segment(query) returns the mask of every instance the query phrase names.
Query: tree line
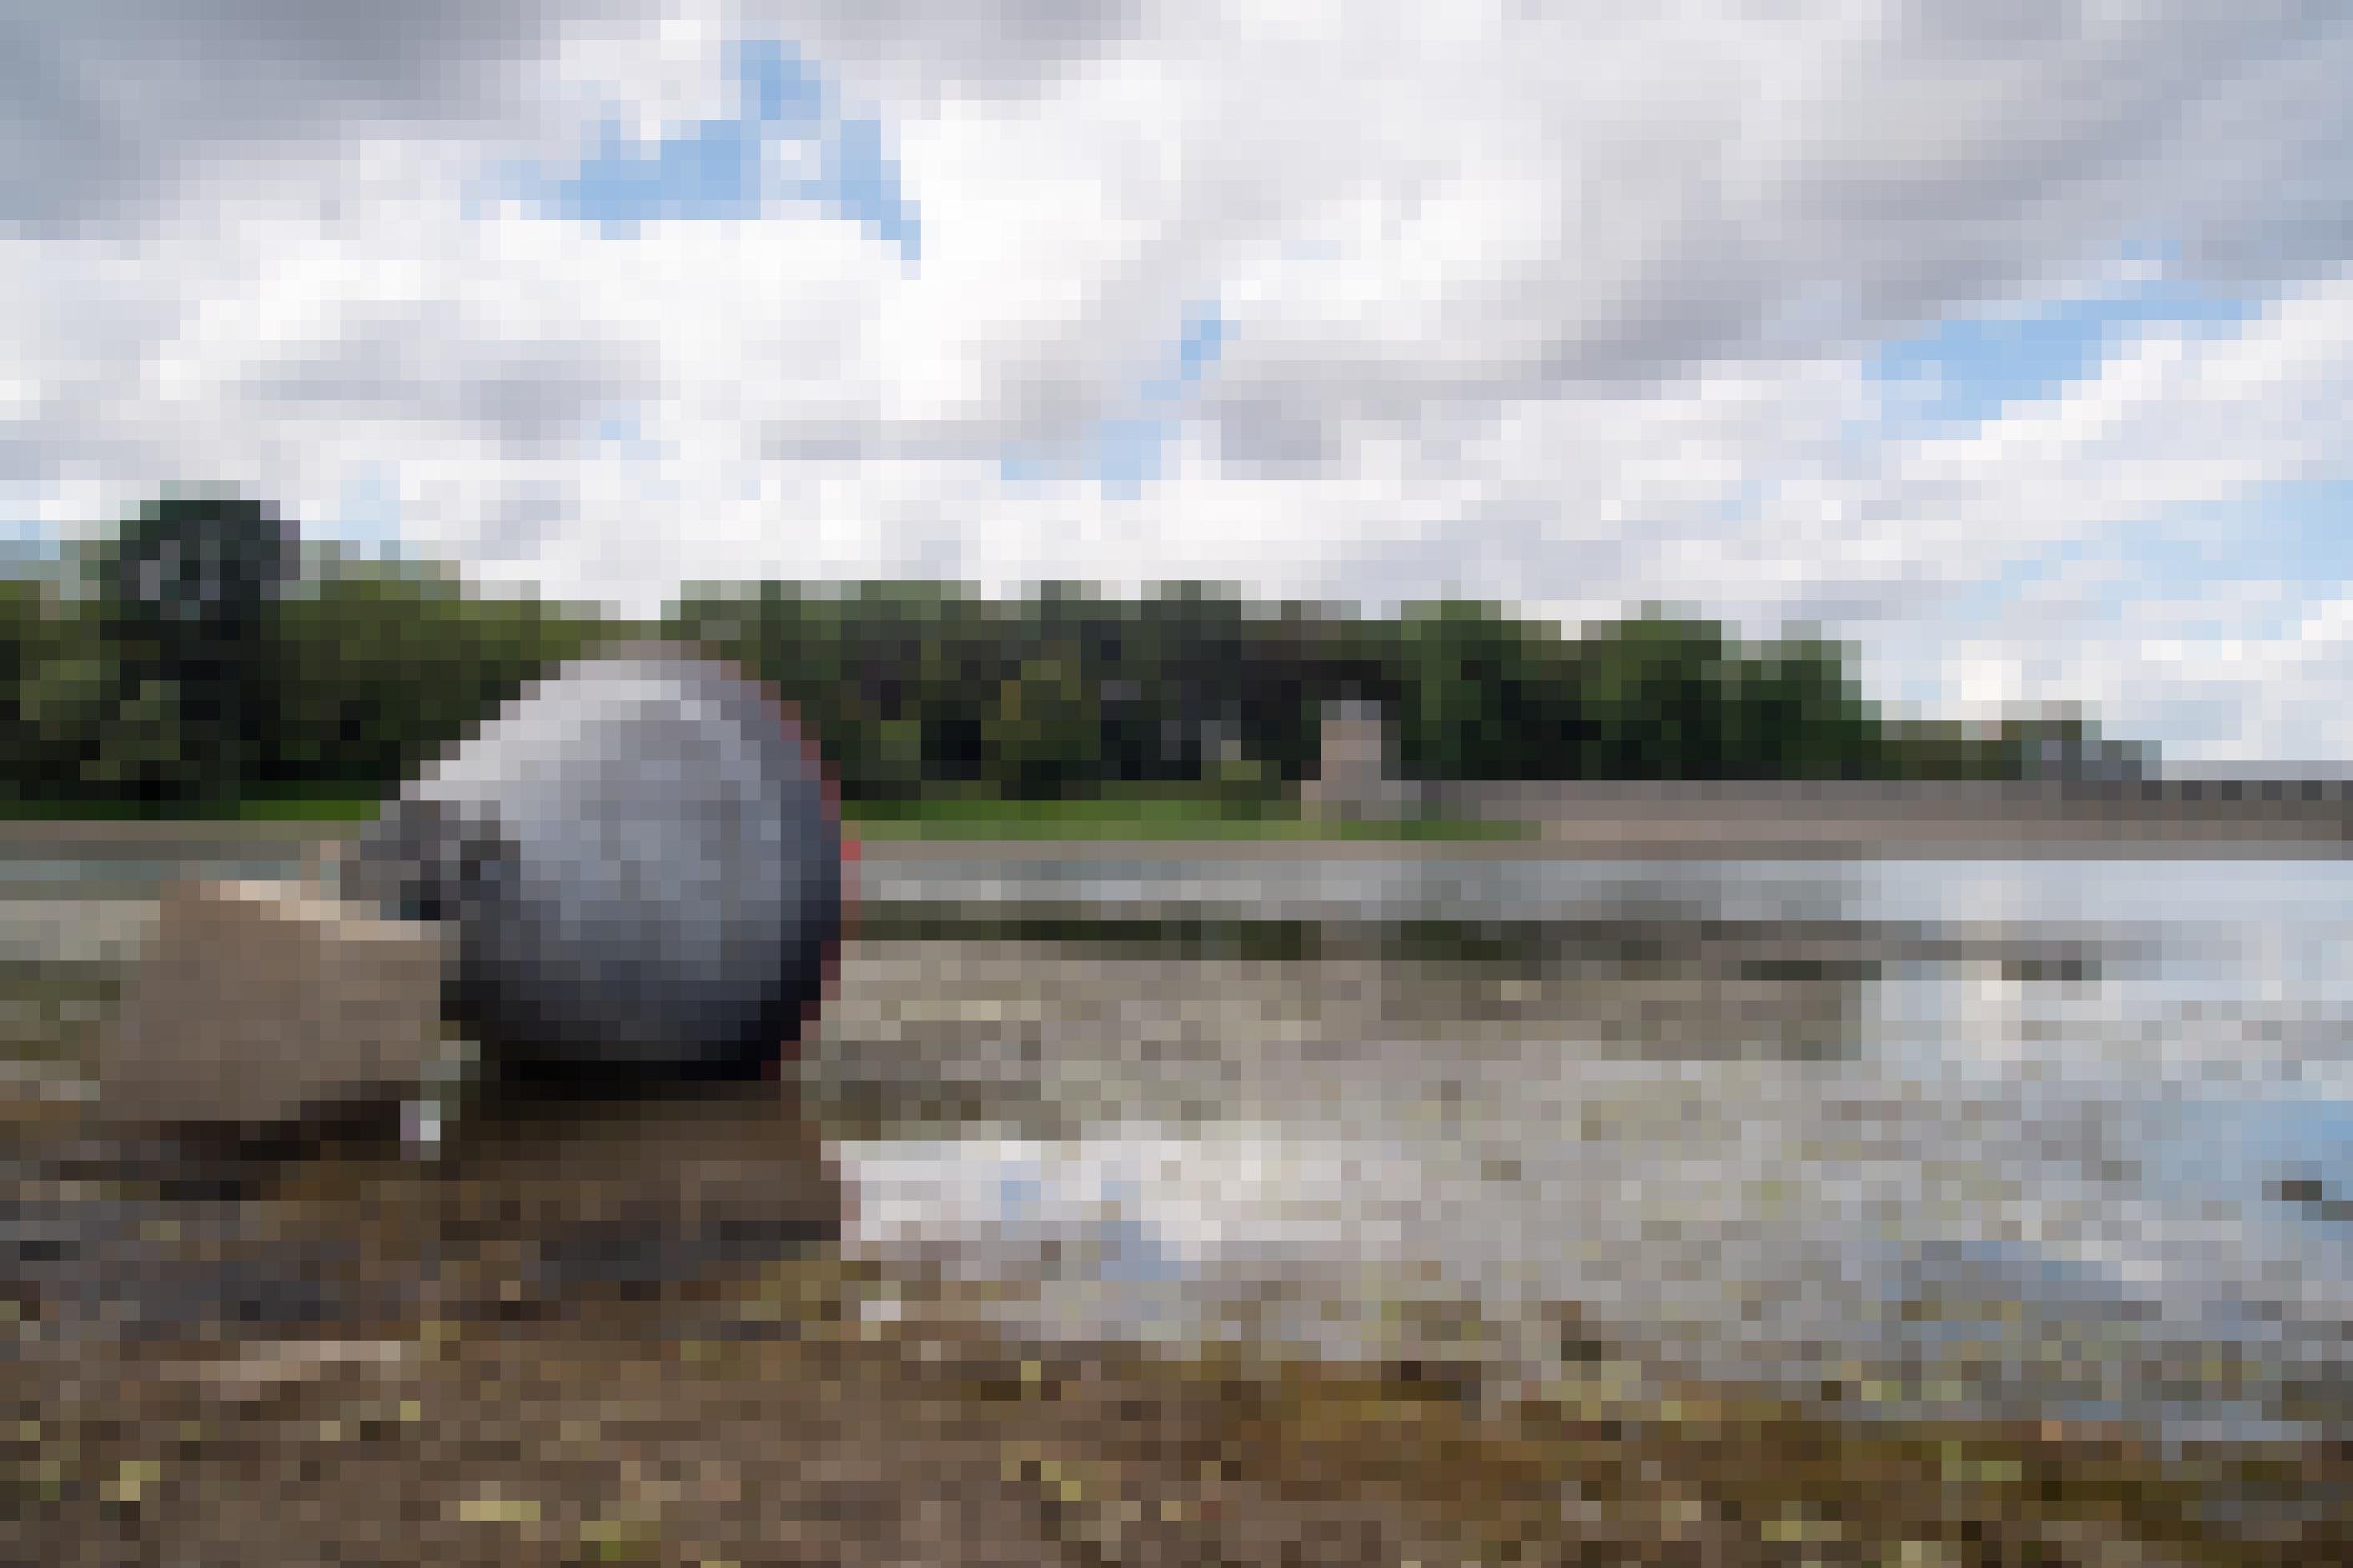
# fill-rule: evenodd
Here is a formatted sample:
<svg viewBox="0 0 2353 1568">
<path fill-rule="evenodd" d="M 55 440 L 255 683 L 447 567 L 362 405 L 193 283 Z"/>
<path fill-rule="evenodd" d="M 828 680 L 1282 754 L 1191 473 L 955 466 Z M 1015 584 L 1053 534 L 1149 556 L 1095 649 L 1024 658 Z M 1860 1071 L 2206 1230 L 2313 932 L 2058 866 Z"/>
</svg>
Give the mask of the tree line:
<svg viewBox="0 0 2353 1568">
<path fill-rule="evenodd" d="M 699 645 L 768 679 L 810 720 L 849 800 L 909 799 L 941 791 L 1037 798 L 1158 784 L 1264 800 L 1286 794 L 1317 769 L 1320 716 L 1333 700 L 1373 700 L 1393 718 L 1399 772 L 1428 779 L 1623 779 L 1995 778 L 2147 765 L 2144 752 L 2104 741 L 2082 717 L 2025 716 L 1987 728 L 1888 718 L 1861 694 L 1838 644 L 1801 637 L 1747 647 L 1714 622 L 1651 610 L 1574 633 L 1493 605 L 1444 600 L 1376 617 L 1326 605 L 1253 603 L 1225 588 L 1179 583 L 1129 600 L 1061 584 L 1007 601 L 942 583 L 764 584 L 691 588 L 654 621 L 480 590 L 432 563 L 360 559 L 311 545 L 270 506 L 235 496 L 182 493 L 164 497 L 49 570 L 0 577 L 0 795 L 13 804 L 227 808 L 263 797 L 380 795 L 441 752 L 533 677 L 597 647 L 654 636 Z"/>
</svg>

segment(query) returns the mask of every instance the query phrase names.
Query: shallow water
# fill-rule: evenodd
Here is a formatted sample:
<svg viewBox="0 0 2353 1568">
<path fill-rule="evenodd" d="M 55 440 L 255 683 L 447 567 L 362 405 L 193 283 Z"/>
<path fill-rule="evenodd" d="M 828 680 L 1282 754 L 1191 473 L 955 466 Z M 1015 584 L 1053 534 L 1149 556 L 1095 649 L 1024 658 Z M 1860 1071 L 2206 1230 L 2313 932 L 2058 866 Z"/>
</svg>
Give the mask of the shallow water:
<svg viewBox="0 0 2353 1568">
<path fill-rule="evenodd" d="M 1239 1342 L 1337 1355 L 1473 1357 L 1507 1386 L 1606 1343 L 1654 1369 L 1832 1391 L 1848 1410 L 2134 1420 L 2189 1436 L 2308 1430 L 2341 1422 L 2353 1246 L 2348 1030 L 2353 870 L 2338 862 L 1926 861 L 1615 864 L 1430 859 L 1255 862 L 1247 858 L 1063 864 L 1010 856 L 1001 863 L 867 868 L 868 929 L 800 1075 L 849 1194 L 851 1253 L 1006 1286 L 1008 1314 L 1046 1333 Z M 37 1025 L 138 946 L 142 903 L 44 868 L 45 893 L 5 906 L 0 945 Z M 159 1209 L 18 1216 L 19 1271 L 47 1279 L 131 1279 Z M 242 1293 L 315 1316 L 345 1310 L 322 1291 L 272 1292 L 332 1273 L 322 1259 L 222 1243 Z M 559 1194 L 607 1155 L 541 1127 L 533 1193 Z M 740 1253 L 606 1233 L 638 1268 L 673 1276 Z M 220 1309 L 221 1277 L 164 1272 L 184 1297 Z M 99 1317 L 172 1310 L 126 1289 Z M 252 1224 L 218 1205 L 186 1217 L 234 1230 Z"/>
<path fill-rule="evenodd" d="M 1050 1331 L 1289 1341 L 1326 1354 L 1412 1354 L 1429 1321 L 1472 1322 L 1499 1374 L 1539 1378 L 1560 1352 L 1564 1317 L 1665 1367 L 1746 1381 L 1835 1385 L 1853 1406 L 1909 1414 L 2144 1421 L 2178 1435 L 2270 1435 L 2340 1419 L 2353 1273 L 2347 1029 L 2353 879 L 2336 863 L 1886 862 L 1599 867 L 1563 862 L 1197 868 L 1183 888 L 1214 920 L 1161 952 L 1075 942 L 913 946 L 893 956 L 929 1013 L 841 1021 L 840 1044 L 811 1062 L 818 1087 L 876 1113 L 841 1152 L 861 1208 L 852 1245 L 1034 1288 L 1022 1320 Z M 1041 877 L 961 875 L 1002 902 L 1133 904 L 1172 885 L 1097 864 Z M 1271 921 L 1349 918 L 1358 938 L 1293 956 L 1251 956 Z"/>
</svg>

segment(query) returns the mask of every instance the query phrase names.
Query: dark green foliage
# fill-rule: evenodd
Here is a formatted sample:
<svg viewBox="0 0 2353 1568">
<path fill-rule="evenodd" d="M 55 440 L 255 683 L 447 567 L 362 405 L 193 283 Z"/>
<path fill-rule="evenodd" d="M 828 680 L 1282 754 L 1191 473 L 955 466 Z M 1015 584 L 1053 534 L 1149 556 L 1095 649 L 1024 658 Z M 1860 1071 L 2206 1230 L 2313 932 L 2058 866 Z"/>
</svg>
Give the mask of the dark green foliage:
<svg viewBox="0 0 2353 1568">
<path fill-rule="evenodd" d="M 1653 608 L 1568 642 L 1549 624 L 1520 621 L 1492 606 L 1451 602 L 1409 609 L 1403 620 L 1401 750 L 1406 767 L 1424 777 L 1482 779 L 1757 779 L 1883 775 L 1892 765 L 1877 714 L 1852 686 L 1836 649 L 1815 640 L 1794 640 L 1755 653 L 1744 652 L 1712 621 L 1669 616 Z"/>
<path fill-rule="evenodd" d="M 2019 777 L 2147 767 L 2078 717 L 2021 719 L 1987 730 L 1887 720 L 1858 692 L 1839 646 L 1805 637 L 1745 649 L 1715 623 L 1651 608 L 1575 637 L 1493 605 L 1451 601 L 1409 606 L 1390 619 L 1319 605 L 1250 605 L 1229 588 L 1178 583 L 1128 602 L 1062 584 L 1007 602 L 938 583 L 705 587 L 687 593 L 657 627 L 634 626 L 587 611 L 475 592 L 441 569 L 347 560 L 315 551 L 303 572 L 295 530 L 258 502 L 183 495 L 150 506 L 86 556 L 78 596 L 71 583 L 0 580 L 0 787 L 16 802 L 174 811 L 387 794 L 537 675 L 603 641 L 659 634 L 734 658 L 770 683 L 812 723 L 849 798 L 875 803 L 941 795 L 1049 800 L 1178 788 L 1251 807 L 1286 796 L 1319 766 L 1320 713 L 1335 699 L 1371 699 L 1393 715 L 1401 771 L 1429 779 L 1696 779 Z"/>
<path fill-rule="evenodd" d="M 106 699 L 109 736 L 97 759 L 100 779 L 139 795 L 174 802 L 232 799 L 259 781 L 263 738 L 274 731 L 287 662 L 275 642 L 277 602 L 300 559 L 296 532 L 269 505 L 231 494 L 192 492 L 168 495 L 142 509 L 89 558 L 104 643 L 111 650 L 115 687 Z"/>
<path fill-rule="evenodd" d="M 214 814 L 275 798 L 311 799 L 385 793 L 522 686 L 528 677 L 620 627 L 535 602 L 477 596 L 441 572 L 316 556 L 305 572 L 298 531 L 267 506 L 231 496 L 167 496 L 79 553 L 79 571 L 62 584 L 18 578 L 0 584 L 0 796 L 21 805 Z"/>
<path fill-rule="evenodd" d="M 1087 795 L 1106 784 L 1215 781 L 1239 792 L 1263 794 L 1313 768 L 1312 647 L 1296 616 L 1256 616 L 1233 597 L 1183 584 L 1140 603 L 1110 603 L 1087 589 L 1052 584 L 1021 603 L 994 603 L 944 584 L 867 584 L 832 591 L 770 584 L 691 593 L 670 616 L 665 632 L 744 660 L 812 719 L 852 799 L 895 799 L 946 790 L 1035 799 Z"/>
<path fill-rule="evenodd" d="M 441 571 L 325 559 L 281 606 L 280 636 L 294 672 L 269 756 L 269 783 L 280 791 L 326 795 L 385 792 L 453 745 L 530 679 L 608 637 L 627 636 L 630 629 L 535 601 L 476 595 Z"/>
</svg>

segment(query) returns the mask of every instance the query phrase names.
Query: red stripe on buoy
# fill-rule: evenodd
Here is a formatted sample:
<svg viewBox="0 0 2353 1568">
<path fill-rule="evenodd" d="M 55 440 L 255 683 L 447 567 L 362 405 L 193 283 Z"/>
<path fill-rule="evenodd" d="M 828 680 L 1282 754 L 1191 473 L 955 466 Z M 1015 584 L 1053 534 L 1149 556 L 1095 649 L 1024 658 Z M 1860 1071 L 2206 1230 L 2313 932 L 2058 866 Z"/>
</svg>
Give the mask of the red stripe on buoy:
<svg viewBox="0 0 2353 1568">
<path fill-rule="evenodd" d="M 754 688 L 776 713 L 781 729 L 794 741 L 818 778 L 823 811 L 836 832 L 841 863 L 839 881 L 839 919 L 823 960 L 822 978 L 815 994 L 806 1001 L 793 1039 L 782 1042 L 770 1071 L 780 1074 L 786 1055 L 797 1057 L 807 1034 L 839 992 L 842 946 L 856 933 L 859 911 L 858 881 L 852 872 L 860 854 L 857 840 L 849 834 L 842 816 L 839 783 L 809 726 L 803 722 L 797 705 L 740 662 L 725 661 L 738 677 Z"/>
</svg>

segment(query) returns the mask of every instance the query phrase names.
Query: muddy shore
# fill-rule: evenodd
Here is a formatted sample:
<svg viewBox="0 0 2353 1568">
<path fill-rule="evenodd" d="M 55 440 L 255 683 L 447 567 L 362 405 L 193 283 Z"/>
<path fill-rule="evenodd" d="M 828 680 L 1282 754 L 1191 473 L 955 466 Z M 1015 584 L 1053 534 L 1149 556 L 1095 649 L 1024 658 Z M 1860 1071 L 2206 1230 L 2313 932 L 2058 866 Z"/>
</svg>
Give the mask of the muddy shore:
<svg viewBox="0 0 2353 1568">
<path fill-rule="evenodd" d="M 84 1102 L 46 1092 L 70 1053 L 60 1048 L 0 1089 L 0 1162 L 17 1267 L 0 1288 L 0 1563 L 2287 1563 L 2353 1557 L 2353 1448 L 2336 1429 L 2319 1438 L 2167 1447 L 2121 1427 L 1896 1417 L 1853 1384 L 1820 1393 L 1659 1382 L 1633 1352 L 1564 1310 L 1556 1376 L 1504 1387 L 1477 1322 L 1417 1323 L 1410 1356 L 1342 1365 L 1236 1351 L 1029 1342 L 996 1325 L 977 1291 L 843 1258 L 841 1188 L 800 1095 L 614 1109 L 512 1108 L 474 1120 L 438 1167 L 409 1162 L 383 1124 L 321 1129 L 319 1147 L 177 1166 L 77 1156 Z M 958 1089 L 1006 1121 L 1027 1112 L 1017 1051 L 1052 1038 L 1082 1063 L 1118 1059 L 1171 1105 L 1204 1044 L 1313 1021 L 1345 1036 L 1441 1020 L 1466 1038 L 1578 1031 L 1699 1058 L 1736 1035 L 1746 1048 L 1804 1051 L 1847 1007 L 1840 965 L 1880 955 L 1783 952 L 1801 932 L 1736 933 L 1705 973 L 1565 966 L 1457 976 L 1458 994 L 1405 984 L 1403 961 L 1383 952 L 1326 957 L 1308 977 L 1247 958 L 1196 959 L 1191 993 L 1216 1000 L 1196 1032 L 1142 1038 L 1120 1002 L 1175 990 L 1155 956 L 1049 960 L 1018 943 L 855 948 L 827 1029 L 862 1069 L 830 1084 L 829 1123 L 905 1120 L 917 1084 L 949 1122 Z"/>
<path fill-rule="evenodd" d="M 624 1292 L 448 1302 L 443 1315 L 328 1338 L 280 1334 L 197 1345 L 157 1345 L 18 1368 L 0 1461 L 0 1559 L 28 1563 L 1578 1563 L 1947 1564 L 2280 1563 L 2340 1560 L 2353 1542 L 2343 1517 L 2217 1518 L 2210 1500 L 2257 1491 L 2343 1499 L 2353 1474 L 2339 1446 L 2164 1455 L 2101 1430 L 1880 1427 L 1720 1388 L 1639 1404 L 1621 1397 L 1607 1352 L 1535 1401 L 1485 1413 L 1443 1359 L 1357 1370 L 1160 1360 L 1129 1348 L 1020 1346 L 924 1313 L 821 1256 L 770 1266 L 720 1290 L 633 1300 Z"/>
<path fill-rule="evenodd" d="M 2353 1547 L 2347 1519 L 2309 1500 L 2352 1495 L 2353 1468 L 2341 1443 L 2172 1451 L 2101 1428 L 1887 1422 L 1733 1387 L 1634 1391 L 1634 1369 L 1564 1319 L 1565 1373 L 1505 1404 L 1488 1397 L 1474 1335 L 1429 1324 L 1418 1359 L 1351 1367 L 1018 1339 L 988 1329 L 954 1289 L 841 1261 L 823 1226 L 761 1262 L 667 1279 L 661 1268 L 553 1270 L 541 1266 L 596 1225 L 610 1263 L 632 1225 L 679 1239 L 723 1230 L 744 1202 L 713 1171 L 798 1172 L 814 1218 L 829 1193 L 821 1151 L 784 1149 L 755 1157 L 698 1124 L 699 1161 L 663 1149 L 664 1168 L 702 1172 L 623 1214 L 578 1191 L 533 1188 L 528 1142 L 451 1182 L 363 1157 L 256 1174 L 237 1201 L 269 1211 L 279 1243 L 319 1247 L 322 1277 L 360 1211 L 367 1268 L 427 1288 L 375 1314 L 237 1313 L 199 1333 L 51 1342 L 37 1304 L 19 1304 L 0 1440 L 0 1561 L 31 1563 L 1578 1563 L 1947 1564 L 2281 1563 L 2336 1559 Z M 2276 1518 L 2248 1513 L 2248 1496 L 2279 1498 Z M 645 1168 L 619 1148 L 607 1169 Z"/>
<path fill-rule="evenodd" d="M 486 1106 L 435 1165 L 410 1161 L 384 1125 L 329 1128 L 297 1159 L 269 1150 L 159 1168 L 84 1155 L 73 1101 L 47 1101 L 7 1130 L 14 1240 L 44 1284 L 0 1302 L 0 1562 L 15 1563 L 1461 1563 L 2224 1564 L 2337 1560 L 2353 1549 L 2353 1453 L 2339 1440 L 2165 1447 L 2121 1427 L 1897 1418 L 1873 1407 L 1868 1387 L 1791 1391 L 1669 1383 L 1564 1309 L 1556 1372 L 1537 1386 L 1500 1383 L 1486 1327 L 1453 1318 L 1415 1323 L 1409 1356 L 1334 1364 L 1229 1345 L 1179 1351 L 1026 1338 L 999 1325 L 984 1289 L 842 1256 L 842 1188 L 797 1085 L 756 1093 L 631 1107 Z M 973 951 L 952 989 L 989 1024 L 908 1015 L 887 974 L 860 969 L 832 1024 L 928 1082 L 930 1056 L 965 1062 L 1034 974 L 1035 960 Z M 1345 1009 L 1350 976 L 1335 970 L 1332 994 L 1292 1005 Z"/>
</svg>

